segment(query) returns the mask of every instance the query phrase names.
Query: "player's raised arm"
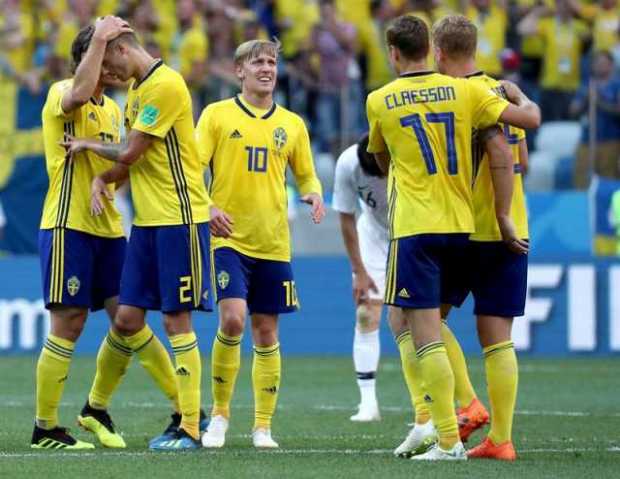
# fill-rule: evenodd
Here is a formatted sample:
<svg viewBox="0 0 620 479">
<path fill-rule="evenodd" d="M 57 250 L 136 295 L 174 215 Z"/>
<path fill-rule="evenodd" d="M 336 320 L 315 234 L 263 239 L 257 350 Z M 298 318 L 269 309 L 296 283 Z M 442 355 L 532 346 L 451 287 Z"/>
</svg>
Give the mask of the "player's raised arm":
<svg viewBox="0 0 620 479">
<path fill-rule="evenodd" d="M 308 132 L 305 125 L 301 125 L 299 137 L 290 159 L 289 163 L 295 177 L 302 201 L 311 205 L 311 215 L 313 222 L 317 224 L 321 222 L 326 213 L 322 195 L 322 186 L 316 174 L 313 162 Z"/>
<path fill-rule="evenodd" d="M 100 81 L 103 60 L 107 43 L 123 33 L 132 31 L 128 24 L 121 18 L 113 16 L 107 16 L 96 22 L 95 26 L 83 31 L 85 37 L 92 36 L 90 42 L 77 42 L 76 46 L 87 44 L 88 48 L 85 53 L 72 51 L 72 58 L 81 57 L 81 61 L 75 70 L 73 84 L 64 94 L 61 101 L 62 111 L 67 114 L 87 103 L 94 93 Z"/>
</svg>

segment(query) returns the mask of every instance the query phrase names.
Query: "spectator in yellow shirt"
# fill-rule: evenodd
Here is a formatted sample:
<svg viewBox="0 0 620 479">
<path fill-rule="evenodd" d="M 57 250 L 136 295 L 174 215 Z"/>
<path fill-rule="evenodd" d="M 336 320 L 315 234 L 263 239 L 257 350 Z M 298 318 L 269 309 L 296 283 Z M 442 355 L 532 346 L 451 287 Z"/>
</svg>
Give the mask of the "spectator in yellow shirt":
<svg viewBox="0 0 620 479">
<path fill-rule="evenodd" d="M 502 72 L 502 68 L 500 59 L 500 55 L 506 44 L 507 16 L 504 2 L 499 2 L 493 3 L 492 0 L 471 0 L 469 7 L 467 8 L 466 15 L 476 26 L 478 30 L 478 43 L 477 48 L 476 63 L 479 68 L 490 76 L 499 77 Z"/>
<path fill-rule="evenodd" d="M 543 66 L 541 82 L 542 87 L 540 104 L 544 121 L 551 121 L 565 120 L 569 118 L 569 107 L 572 99 L 580 84 L 581 79 L 580 68 L 580 62 L 584 44 L 589 35 L 587 27 L 582 21 L 575 19 L 568 0 L 556 0 L 555 15 L 542 17 L 548 12 L 547 7 L 536 7 L 518 23 L 517 30 L 521 35 L 537 34 L 541 36 L 544 45 Z"/>
</svg>

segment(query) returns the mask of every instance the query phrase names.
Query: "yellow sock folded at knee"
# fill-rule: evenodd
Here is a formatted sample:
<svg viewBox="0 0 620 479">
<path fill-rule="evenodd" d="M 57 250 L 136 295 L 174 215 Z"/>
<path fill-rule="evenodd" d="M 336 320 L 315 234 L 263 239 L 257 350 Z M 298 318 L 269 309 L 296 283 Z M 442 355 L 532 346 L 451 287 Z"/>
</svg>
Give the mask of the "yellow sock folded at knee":
<svg viewBox="0 0 620 479">
<path fill-rule="evenodd" d="M 512 341 L 505 341 L 490 346 L 483 349 L 488 391 L 491 410 L 491 428 L 488 435 L 494 444 L 498 445 L 511 440 L 513 419 L 518 385 L 518 367 L 516 355 Z"/>
<path fill-rule="evenodd" d="M 415 347 L 411 337 L 410 331 L 406 330 L 400 334 L 395 338 L 399 349 L 403 373 L 410 396 L 415 415 L 414 421 L 418 424 L 425 424 L 430 418 L 430 412 L 424 400 L 424 395 L 421 378 L 417 361 Z"/>
<path fill-rule="evenodd" d="M 442 341 L 429 343 L 419 348 L 416 353 L 419 362 L 419 366 L 424 388 L 425 400 L 431 412 L 432 418 L 438 434 L 440 447 L 445 450 L 451 449 L 459 440 L 458 426 L 454 406 L 454 378 L 445 346 Z"/>
<path fill-rule="evenodd" d="M 177 386 L 174 367 L 169 354 L 167 350 L 148 325 L 145 325 L 143 329 L 134 335 L 124 337 L 125 343 L 138 357 L 140 363 L 154 380 L 160 389 L 173 404 L 175 411 L 180 411 Z"/>
<path fill-rule="evenodd" d="M 230 416 L 230 405 L 234 391 L 235 385 L 241 362 L 241 347 L 240 345 L 242 336 L 229 336 L 218 330 L 212 346 L 211 366 L 212 372 L 212 391 L 213 403 L 212 416 L 221 415 L 228 419 Z"/>
<path fill-rule="evenodd" d="M 125 342 L 123 338 L 110 329 L 101 344 L 98 352 L 96 364 L 97 368 L 95 377 L 88 399 L 90 406 L 97 409 L 107 409 L 109 405 L 111 398 L 124 376 L 131 361 L 133 353 L 131 349 Z"/>
<path fill-rule="evenodd" d="M 254 429 L 260 428 L 271 429 L 271 421 L 276 408 L 280 385 L 281 369 L 281 359 L 279 343 L 273 345 L 264 347 L 254 346 L 254 352 L 252 374 L 252 378 L 255 402 L 255 418 Z"/>
<path fill-rule="evenodd" d="M 191 333 L 175 335 L 169 338 L 171 343 L 175 359 L 176 368 L 175 372 L 176 376 L 179 399 L 180 410 L 182 417 L 180 427 L 195 439 L 199 439 L 200 404 L 201 366 L 201 360 L 197 340 L 195 333 Z"/>
<path fill-rule="evenodd" d="M 36 415 L 36 422 L 38 426 L 48 430 L 58 426 L 58 408 L 67 378 L 75 343 L 71 341 L 49 334 L 44 344 L 37 363 Z"/>
<path fill-rule="evenodd" d="M 454 375 L 455 385 L 455 398 L 460 407 L 466 407 L 470 405 L 472 401 L 476 398 L 476 394 L 471 383 L 469 376 L 465 358 L 461 347 L 458 341 L 446 323 L 442 321 L 441 332 L 442 339 L 445 345 L 452 370 Z"/>
</svg>

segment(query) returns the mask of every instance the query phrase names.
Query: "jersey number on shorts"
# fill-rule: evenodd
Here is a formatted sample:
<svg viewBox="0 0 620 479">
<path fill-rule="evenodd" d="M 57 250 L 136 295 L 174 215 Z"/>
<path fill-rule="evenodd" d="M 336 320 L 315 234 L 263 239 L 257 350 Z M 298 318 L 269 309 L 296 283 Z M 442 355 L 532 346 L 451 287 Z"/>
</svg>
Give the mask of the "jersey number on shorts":
<svg viewBox="0 0 620 479">
<path fill-rule="evenodd" d="M 283 285 L 285 289 L 286 303 L 287 307 L 297 306 L 298 304 L 296 289 L 295 285 L 295 281 L 283 281 Z"/>
<path fill-rule="evenodd" d="M 433 175 L 437 173 L 437 167 L 434 155 L 427 135 L 423 125 L 421 116 L 418 114 L 412 114 L 400 118 L 400 123 L 403 128 L 412 127 L 420 147 L 426 166 L 429 175 Z M 427 123 L 441 123 L 444 125 L 446 136 L 448 164 L 448 171 L 450 175 L 454 175 L 458 174 L 457 158 L 455 140 L 455 126 L 454 113 L 450 112 L 444 112 L 442 113 L 426 113 L 425 118 Z"/>
<path fill-rule="evenodd" d="M 191 284 L 192 282 L 192 276 L 183 276 L 179 278 L 181 286 L 179 288 L 179 302 L 183 303 L 192 302 L 192 296 L 191 292 L 192 288 Z"/>
<path fill-rule="evenodd" d="M 268 149 L 264 147 L 258 147 L 246 146 L 245 149 L 248 153 L 247 163 L 248 165 L 248 171 L 259 172 L 266 172 L 267 168 L 268 156 Z"/>
</svg>

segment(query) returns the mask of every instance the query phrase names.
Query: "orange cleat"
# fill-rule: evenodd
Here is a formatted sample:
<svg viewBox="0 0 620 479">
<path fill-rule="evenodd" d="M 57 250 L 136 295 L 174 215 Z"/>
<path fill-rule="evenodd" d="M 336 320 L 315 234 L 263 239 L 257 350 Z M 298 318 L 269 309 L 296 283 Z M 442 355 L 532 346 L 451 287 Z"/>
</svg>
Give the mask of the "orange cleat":
<svg viewBox="0 0 620 479">
<path fill-rule="evenodd" d="M 493 459 L 507 461 L 515 461 L 517 457 L 514 447 L 511 441 L 507 441 L 499 445 L 495 445 L 487 436 L 478 446 L 477 446 L 466 452 L 469 459 L 470 458 L 480 458 Z"/>
<path fill-rule="evenodd" d="M 459 434 L 462 442 L 466 442 L 472 433 L 478 429 L 489 423 L 489 413 L 481 402 L 475 397 L 467 407 L 457 409 L 457 415 L 459 430 Z"/>
</svg>

